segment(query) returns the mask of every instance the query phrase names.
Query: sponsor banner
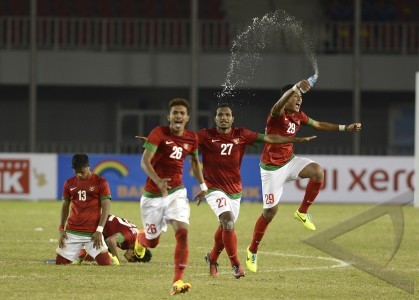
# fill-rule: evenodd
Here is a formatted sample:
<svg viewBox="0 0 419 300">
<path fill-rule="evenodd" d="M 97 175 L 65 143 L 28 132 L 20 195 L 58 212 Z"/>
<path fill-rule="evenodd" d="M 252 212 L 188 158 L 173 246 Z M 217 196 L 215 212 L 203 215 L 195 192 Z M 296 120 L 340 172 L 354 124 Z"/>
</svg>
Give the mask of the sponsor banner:
<svg viewBox="0 0 419 300">
<path fill-rule="evenodd" d="M 414 174 L 413 165 L 413 157 L 367 156 L 305 156 L 319 163 L 325 170 L 325 180 L 324 185 L 316 201 L 320 203 L 366 203 L 386 201 L 409 190 L 413 191 Z M 106 178 L 110 185 L 113 200 L 125 200 L 136 201 L 140 199 L 147 176 L 140 168 L 141 155 L 89 155 L 91 167 L 91 171 Z M 243 196 L 242 201 L 262 202 L 263 197 L 262 193 L 259 166 L 260 155 L 246 155 L 243 159 L 241 171 L 243 184 Z M 300 202 L 304 196 L 305 186 L 309 180 L 305 179 L 286 183 L 280 202 Z M 74 176 L 71 166 L 71 155 L 58 155 L 58 182 L 57 199 L 61 198 L 63 185 L 66 179 Z M 188 196 L 191 200 L 199 191 L 199 186 L 192 173 L 189 159 L 185 159 L 183 182 L 188 191 Z"/>
<path fill-rule="evenodd" d="M 17 153 L 0 153 L 0 199 L 10 200 L 13 199 L 51 200 L 56 200 L 57 173 L 57 154 L 39 154 Z"/>
<path fill-rule="evenodd" d="M 380 156 L 317 156 L 303 155 L 315 161 L 324 169 L 325 175 L 325 179 L 324 184 L 316 200 L 319 203 L 375 203 L 387 201 L 414 189 L 414 157 Z M 284 188 L 284 193 L 281 201 L 300 202 L 303 198 L 305 189 L 308 179 L 288 182 Z"/>
</svg>

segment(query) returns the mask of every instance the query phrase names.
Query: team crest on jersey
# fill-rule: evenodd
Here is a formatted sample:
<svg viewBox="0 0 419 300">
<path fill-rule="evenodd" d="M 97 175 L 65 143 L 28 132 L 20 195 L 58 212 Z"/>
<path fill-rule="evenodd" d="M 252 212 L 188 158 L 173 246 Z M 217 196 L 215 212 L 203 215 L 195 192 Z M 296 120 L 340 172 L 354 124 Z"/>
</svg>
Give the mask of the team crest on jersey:
<svg viewBox="0 0 419 300">
<path fill-rule="evenodd" d="M 233 142 L 236 144 L 240 143 L 239 142 L 239 138 L 235 138 L 234 140 L 233 138 Z"/>
<path fill-rule="evenodd" d="M 93 192 L 95 188 L 93 187 L 95 186 L 91 186 L 89 189 L 89 191 Z"/>
<path fill-rule="evenodd" d="M 183 146 L 184 149 L 187 150 L 188 150 L 189 146 L 190 145 L 185 143 Z"/>
</svg>

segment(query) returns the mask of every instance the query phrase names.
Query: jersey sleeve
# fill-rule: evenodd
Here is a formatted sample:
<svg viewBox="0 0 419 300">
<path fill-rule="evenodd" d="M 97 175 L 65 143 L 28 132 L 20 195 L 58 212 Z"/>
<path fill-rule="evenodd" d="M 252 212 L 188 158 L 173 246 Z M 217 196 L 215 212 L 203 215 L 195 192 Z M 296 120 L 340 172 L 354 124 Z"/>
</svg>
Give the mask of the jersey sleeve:
<svg viewBox="0 0 419 300">
<path fill-rule="evenodd" d="M 199 139 L 197 134 L 195 133 L 193 133 L 194 139 L 194 143 L 191 150 L 190 155 L 194 156 L 198 156 L 198 151 Z"/>
<path fill-rule="evenodd" d="M 63 187 L 62 200 L 69 201 L 70 201 L 70 193 L 68 185 L 69 185 L 68 180 L 66 181 L 65 182 Z"/>
<path fill-rule="evenodd" d="M 306 125 L 311 125 L 312 121 L 311 122 L 310 124 L 310 118 L 303 112 L 301 112 L 301 116 L 300 121 L 301 119 L 301 124 Z"/>
<path fill-rule="evenodd" d="M 161 127 L 157 127 L 152 130 L 147 138 L 147 141 L 144 143 L 143 148 L 148 150 L 154 153 L 156 152 L 159 144 L 162 138 L 163 134 Z"/>
<path fill-rule="evenodd" d="M 257 133 L 244 128 L 242 133 L 246 140 L 246 143 L 250 145 L 254 144 L 258 142 L 263 141 L 263 134 L 260 141 L 260 138 L 258 133 Z"/>
<path fill-rule="evenodd" d="M 100 194 L 99 192 L 100 198 L 100 200 L 111 199 L 111 195 L 110 188 L 108 182 L 105 178 L 101 177 L 101 181 L 99 189 L 100 189 Z"/>
</svg>

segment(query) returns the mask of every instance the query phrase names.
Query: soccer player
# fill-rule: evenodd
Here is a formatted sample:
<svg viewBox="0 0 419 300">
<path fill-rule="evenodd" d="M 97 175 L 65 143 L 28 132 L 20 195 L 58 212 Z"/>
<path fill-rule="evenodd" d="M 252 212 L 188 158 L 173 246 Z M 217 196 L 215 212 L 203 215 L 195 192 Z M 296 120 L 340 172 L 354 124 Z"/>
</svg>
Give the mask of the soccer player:
<svg viewBox="0 0 419 300">
<path fill-rule="evenodd" d="M 262 184 L 263 202 L 263 212 L 257 221 L 254 228 L 253 237 L 250 245 L 247 249 L 247 257 L 246 264 L 249 270 L 253 272 L 257 272 L 257 255 L 258 247 L 264 235 L 269 224 L 277 213 L 279 201 L 283 191 L 283 187 L 286 182 L 303 178 L 309 178 L 304 197 L 300 206 L 294 213 L 294 218 L 302 222 L 305 227 L 310 230 L 315 230 L 316 228 L 308 211 L 308 209 L 317 196 L 323 183 L 324 177 L 323 169 L 317 163 L 310 159 L 295 156 L 293 152 L 293 144 L 285 144 L 277 145 L 265 144 L 260 163 L 260 168 Z M 281 97 L 273 106 L 268 117 L 266 127 L 266 133 L 271 134 L 278 134 L 291 137 L 296 135 L 301 125 L 310 126 L 319 131 L 346 131 L 357 132 L 361 130 L 361 123 L 353 123 L 349 125 L 342 125 L 319 121 L 309 118 L 305 113 L 300 110 L 302 103 L 302 93 L 310 90 L 310 85 L 307 80 L 303 80 L 294 85 L 287 85 L 282 88 L 281 93 Z"/>
<path fill-rule="evenodd" d="M 225 247 L 233 270 L 233 276 L 237 279 L 246 275 L 241 266 L 240 261 L 237 255 L 237 238 L 235 232 L 234 225 L 237 220 L 239 213 L 242 194 L 242 185 L 240 171 L 241 163 L 247 145 L 252 145 L 259 142 L 274 143 L 286 143 L 307 141 L 316 137 L 299 138 L 291 137 L 287 137 L 271 134 L 266 135 L 257 133 L 244 128 L 232 127 L 234 120 L 232 109 L 226 104 L 220 104 L 217 109 L 214 120 L 216 125 L 214 128 L 207 129 L 203 129 L 197 132 L 199 139 L 199 144 L 202 154 L 204 176 L 205 182 L 209 189 L 205 198 L 219 220 L 220 225 L 217 229 L 214 236 L 214 245 L 212 251 L 205 256 L 205 258 L 210 267 L 210 275 L 213 277 L 218 277 L 218 266 L 217 259 Z"/>
<path fill-rule="evenodd" d="M 124 256 L 128 262 L 150 262 L 152 255 L 149 249 L 146 249 L 145 255 L 140 259 L 140 253 L 137 253 L 136 249 L 138 233 L 140 232 L 136 225 L 124 218 L 113 215 L 109 215 L 103 230 L 103 235 L 112 257 L 116 257 L 115 262 L 119 265 L 120 258 L 118 254 L 117 247 L 125 251 Z M 80 264 L 84 260 L 89 261 L 93 260 L 84 249 L 81 249 L 77 263 Z"/>
<path fill-rule="evenodd" d="M 56 264 L 70 264 L 78 258 L 79 252 L 84 246 L 88 254 L 95 259 L 98 265 L 110 265 L 111 261 L 105 241 L 102 233 L 109 213 L 111 196 L 109 185 L 106 179 L 91 172 L 88 156 L 85 154 L 75 154 L 72 158 L 72 166 L 75 176 L 68 179 L 64 183 L 59 231 L 59 242 L 56 252 Z"/>
<path fill-rule="evenodd" d="M 172 225 L 175 232 L 176 244 L 174 252 L 174 271 L 173 284 L 170 292 L 172 295 L 186 292 L 191 288 L 191 283 L 186 283 L 182 280 L 188 259 L 188 229 L 190 210 L 186 189 L 182 183 L 183 167 L 186 156 L 190 156 L 192 170 L 200 185 L 201 191 L 195 198 L 203 199 L 207 190 L 203 177 L 198 155 L 198 139 L 195 133 L 184 128 L 189 119 L 189 112 L 190 104 L 186 99 L 176 98 L 169 101 L 169 113 L 168 118 L 169 126 L 158 126 L 152 130 L 143 146 L 144 150 L 141 161 L 141 167 L 148 176 L 141 200 L 141 214 L 145 232 L 139 232 L 139 253 L 141 253 L 140 247 L 155 248 L 158 244 L 161 233 L 166 231 L 168 223 Z"/>
</svg>

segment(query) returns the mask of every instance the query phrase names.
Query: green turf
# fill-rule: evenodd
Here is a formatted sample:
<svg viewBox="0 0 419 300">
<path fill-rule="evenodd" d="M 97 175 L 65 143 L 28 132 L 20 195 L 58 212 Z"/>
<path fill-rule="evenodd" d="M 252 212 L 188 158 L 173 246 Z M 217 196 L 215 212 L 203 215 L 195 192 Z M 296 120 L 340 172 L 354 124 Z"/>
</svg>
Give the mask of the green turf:
<svg viewBox="0 0 419 300">
<path fill-rule="evenodd" d="M 301 223 L 293 219 L 293 213 L 298 205 L 286 204 L 281 205 L 276 218 L 270 226 L 260 247 L 258 273 L 247 272 L 245 277 L 238 280 L 234 279 L 225 252 L 220 257 L 219 280 L 210 278 L 203 256 L 211 249 L 213 234 L 217 225 L 216 218 L 205 202 L 199 208 L 191 204 L 191 224 L 189 238 L 190 257 L 184 280 L 193 284 L 189 293 L 174 296 L 191 299 L 410 299 L 418 298 L 419 266 L 419 235 L 417 230 L 419 226 L 418 209 L 411 206 L 403 207 L 405 227 L 401 245 L 393 260 L 385 268 L 416 282 L 413 295 L 356 268 L 335 260 L 329 255 L 306 244 L 302 240 L 314 234 L 304 228 Z M 54 259 L 57 242 L 60 207 L 60 202 L 10 202 L 0 201 L 0 299 L 166 299 L 172 282 L 174 239 L 172 228 L 162 235 L 161 242 L 153 252 L 152 262 L 145 264 L 121 262 L 120 267 L 100 267 L 89 264 L 78 266 L 58 266 L 43 262 L 48 259 Z M 390 254 L 394 235 L 391 219 L 386 215 L 335 239 L 337 244 L 378 264 L 384 264 Z M 311 212 L 319 232 L 371 207 L 367 205 L 325 205 L 319 204 L 312 207 Z M 245 250 L 250 241 L 255 221 L 261 213 L 261 204 L 243 203 L 236 227 L 240 259 L 245 262 Z M 139 225 L 140 221 L 139 203 L 128 202 L 112 202 L 111 213 L 122 216 Z"/>
</svg>

